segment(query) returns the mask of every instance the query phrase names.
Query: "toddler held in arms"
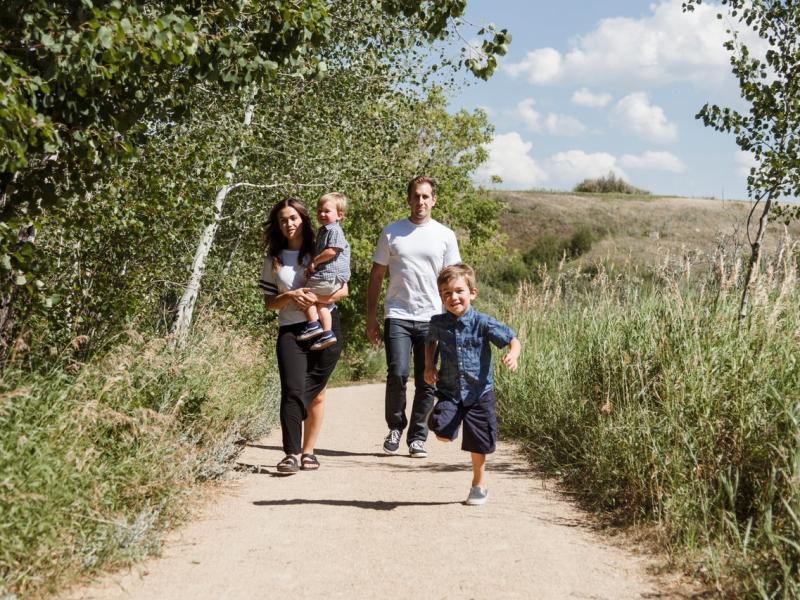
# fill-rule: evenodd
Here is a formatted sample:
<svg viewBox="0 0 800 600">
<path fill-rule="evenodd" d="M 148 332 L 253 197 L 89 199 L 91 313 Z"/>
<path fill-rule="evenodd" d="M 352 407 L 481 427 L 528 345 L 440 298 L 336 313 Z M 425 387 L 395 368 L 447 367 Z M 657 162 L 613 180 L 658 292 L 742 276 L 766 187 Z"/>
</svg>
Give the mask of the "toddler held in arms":
<svg viewBox="0 0 800 600">
<path fill-rule="evenodd" d="M 320 226 L 316 238 L 315 255 L 307 269 L 308 277 L 306 287 L 317 296 L 330 296 L 350 280 L 350 247 L 346 240 L 340 223 L 346 213 L 347 199 L 343 194 L 332 192 L 322 196 L 317 203 L 317 216 Z M 296 338 L 301 341 L 317 338 L 310 348 L 312 350 L 322 350 L 338 342 L 331 328 L 332 322 L 329 305 L 317 302 L 306 310 L 307 325 Z"/>
</svg>

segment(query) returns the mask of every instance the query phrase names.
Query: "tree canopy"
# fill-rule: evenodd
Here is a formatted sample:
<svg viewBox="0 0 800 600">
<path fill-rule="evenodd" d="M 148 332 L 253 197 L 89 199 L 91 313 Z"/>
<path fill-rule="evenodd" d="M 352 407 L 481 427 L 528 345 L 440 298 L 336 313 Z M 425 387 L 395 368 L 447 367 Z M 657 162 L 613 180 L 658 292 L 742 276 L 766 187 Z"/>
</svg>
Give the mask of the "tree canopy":
<svg viewBox="0 0 800 600">
<path fill-rule="evenodd" d="M 480 162 L 490 130 L 484 114 L 448 114 L 443 96 L 427 77 L 467 69 L 484 78 L 494 69 L 493 55 L 503 53 L 510 38 L 505 31 L 484 30 L 484 59 L 471 62 L 465 53 L 449 57 L 446 41 L 454 35 L 465 1 L 287 0 L 220 2 L 80 2 L 9 2 L 1 7 L 0 75 L 10 84 L 0 91 L 0 208 L 3 212 L 0 264 L 5 270 L 0 326 L 6 352 L 17 335 L 40 348 L 54 348 L 84 336 L 97 344 L 133 319 L 152 327 L 167 324 L 200 230 L 212 217 L 213 194 L 227 180 L 236 185 L 225 208 L 219 242 L 212 252 L 208 278 L 213 304 L 252 323 L 264 317 L 241 299 L 241 285 L 251 285 L 253 263 L 260 252 L 257 232 L 271 201 L 289 193 L 312 201 L 325 190 L 339 189 L 354 199 L 347 226 L 354 243 L 354 257 L 366 258 L 377 228 L 403 211 L 402 186 L 408 177 L 423 171 L 442 178 L 441 216 L 463 231 L 466 248 L 477 248 L 492 238 L 496 204 L 474 193 L 468 174 Z M 246 98 L 254 93 L 254 119 L 249 129 L 241 125 Z M 355 309 L 360 297 L 357 289 L 348 303 Z M 35 308 L 48 303 L 59 309 L 42 312 Z"/>
</svg>

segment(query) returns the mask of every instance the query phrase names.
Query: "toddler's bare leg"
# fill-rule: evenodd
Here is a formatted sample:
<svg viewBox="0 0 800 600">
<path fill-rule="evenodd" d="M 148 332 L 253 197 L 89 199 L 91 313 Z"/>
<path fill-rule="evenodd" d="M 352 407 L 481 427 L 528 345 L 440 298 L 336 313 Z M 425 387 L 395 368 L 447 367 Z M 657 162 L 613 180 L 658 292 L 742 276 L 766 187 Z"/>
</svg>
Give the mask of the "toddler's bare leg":
<svg viewBox="0 0 800 600">
<path fill-rule="evenodd" d="M 318 320 L 321 317 L 319 317 L 316 305 L 312 304 L 304 311 L 305 317 L 306 315 L 307 322 L 311 323 Z"/>
<path fill-rule="evenodd" d="M 472 487 L 477 486 L 484 487 L 484 478 L 486 455 L 481 453 L 471 452 L 472 468 L 473 472 Z"/>
<path fill-rule="evenodd" d="M 315 306 L 317 306 L 319 314 L 319 319 L 321 323 L 323 331 L 330 331 L 332 328 L 332 319 L 330 311 L 327 304 L 319 304 Z"/>
</svg>

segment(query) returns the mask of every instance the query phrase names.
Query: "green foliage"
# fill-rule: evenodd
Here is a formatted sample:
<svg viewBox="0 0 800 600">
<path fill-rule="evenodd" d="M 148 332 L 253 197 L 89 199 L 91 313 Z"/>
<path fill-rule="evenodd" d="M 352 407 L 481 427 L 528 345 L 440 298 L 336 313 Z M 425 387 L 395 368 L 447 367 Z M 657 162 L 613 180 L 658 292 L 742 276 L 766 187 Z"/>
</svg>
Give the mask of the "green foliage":
<svg viewBox="0 0 800 600">
<path fill-rule="evenodd" d="M 137 292 L 149 281 L 146 309 L 156 305 L 147 255 L 174 266 L 161 273 L 163 281 L 179 284 L 186 259 L 189 229 L 197 230 L 209 213 L 209 197 L 232 169 L 238 182 L 284 191 L 341 182 L 342 172 L 329 178 L 320 152 L 365 140 L 357 159 L 381 166 L 380 148 L 393 158 L 399 154 L 398 144 L 411 138 L 390 120 L 411 111 L 427 93 L 419 84 L 433 68 L 420 69 L 422 51 L 454 34 L 464 0 L 381 2 L 366 0 L 243 0 L 239 2 L 132 2 L 75 0 L 61 3 L 7 1 L 0 9 L 0 80 L 8 83 L 0 93 L 0 296 L 0 354 L 8 356 L 12 338 L 29 336 L 29 319 L 58 320 L 40 310 L 63 298 L 83 304 L 93 293 L 96 309 L 80 318 L 105 325 L 142 309 Z M 261 129 L 252 136 L 241 128 L 242 96 L 250 85 L 260 90 Z M 465 67 L 487 77 L 493 67 L 448 59 L 437 62 L 439 72 Z M 81 254 L 66 283 L 55 276 L 69 256 Z M 509 36 L 486 31 L 495 36 L 484 51 L 503 53 Z M 240 215 L 264 215 L 245 200 L 232 208 Z M 114 284 L 123 274 L 128 291 L 108 302 Z M 32 225 L 42 233 L 35 242 L 20 233 Z M 365 155 L 367 141 L 374 141 L 380 128 L 386 136 Z M 350 112 L 346 104 L 367 88 L 367 93 Z M 396 171 L 422 161 L 396 160 Z M 474 164 L 472 147 L 459 164 Z M 316 83 L 334 81 L 314 97 Z M 294 106 L 281 104 L 291 98 L 309 99 Z M 69 334 L 78 333 L 66 310 Z M 143 272 L 134 271 L 136 262 L 146 265 Z M 331 139 L 325 145 L 311 134 Z M 234 153 L 242 155 L 235 170 Z M 85 277 L 94 281 L 87 292 Z"/>
<path fill-rule="evenodd" d="M 536 239 L 530 249 L 523 253 L 523 261 L 530 267 L 534 269 L 541 265 L 551 268 L 555 267 L 562 259 L 574 259 L 591 250 L 595 237 L 591 228 L 587 226 L 581 226 L 567 238 L 549 234 L 542 235 Z"/>
<path fill-rule="evenodd" d="M 755 33 L 767 49 L 763 54 L 747 46 L 742 37 L 741 30 L 732 25 L 727 29 L 730 39 L 725 42 L 725 48 L 730 52 L 732 71 L 738 80 L 741 96 L 747 106 L 747 112 L 711 104 L 704 105 L 696 116 L 707 126 L 723 132 L 733 133 L 737 144 L 742 151 L 752 153 L 756 163 L 751 169 L 747 182 L 749 195 L 754 198 L 789 196 L 800 197 L 800 83 L 797 74 L 800 63 L 800 5 L 794 2 L 778 2 L 770 0 L 722 0 L 718 17 L 727 19 Z M 703 0 L 686 0 L 684 10 L 692 11 Z M 797 210 L 790 207 L 784 210 L 784 215 L 797 216 Z"/>
<path fill-rule="evenodd" d="M 220 476 L 237 452 L 236 443 L 262 435 L 275 418 L 278 388 L 271 361 L 265 360 L 262 345 L 229 329 L 207 323 L 202 323 L 182 356 L 168 351 L 164 339 L 145 342 L 135 334 L 111 353 L 88 364 L 76 376 L 58 368 L 42 376 L 8 369 L 0 385 L 0 466 L 3 476 L 0 510 L 4 516 L 0 534 L 0 595 L 16 593 L 22 597 L 57 588 L 74 575 L 132 561 L 157 549 L 160 532 L 184 515 L 187 488 L 195 482 Z"/>
<path fill-rule="evenodd" d="M 797 517 L 800 506 L 800 414 L 800 356 L 796 342 L 800 324 L 796 265 L 790 254 L 772 266 L 772 277 L 760 281 L 759 302 L 744 336 L 736 325 L 737 300 L 730 294 L 737 271 L 725 264 L 714 280 L 688 283 L 682 274 L 659 273 L 654 285 L 630 272 L 613 279 L 600 268 L 588 282 L 582 274 L 544 280 L 540 286 L 524 285 L 500 315 L 519 332 L 524 345 L 519 373 L 498 372 L 497 383 L 501 429 L 528 448 L 537 465 L 563 479 L 587 504 L 633 522 L 657 523 L 663 546 L 714 580 L 709 582 L 733 597 L 797 597 L 800 527 Z"/>
<path fill-rule="evenodd" d="M 594 193 L 605 193 L 628 194 L 645 195 L 650 193 L 634 186 L 633 186 L 621 178 L 616 176 L 612 171 L 606 176 L 592 179 L 588 178 L 583 180 L 574 187 L 573 191 L 577 192 Z"/>
</svg>

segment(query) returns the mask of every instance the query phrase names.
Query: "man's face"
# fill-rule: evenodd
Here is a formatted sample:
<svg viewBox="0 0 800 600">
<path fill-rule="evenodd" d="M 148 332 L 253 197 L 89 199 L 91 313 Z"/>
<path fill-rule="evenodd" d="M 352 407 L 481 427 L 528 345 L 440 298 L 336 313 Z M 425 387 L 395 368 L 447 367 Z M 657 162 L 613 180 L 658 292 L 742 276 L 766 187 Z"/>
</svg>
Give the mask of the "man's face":
<svg viewBox="0 0 800 600">
<path fill-rule="evenodd" d="M 433 207 L 436 203 L 436 198 L 433 194 L 432 188 L 429 183 L 420 183 L 414 187 L 408 200 L 408 204 L 410 209 L 410 221 L 416 224 L 421 224 L 425 223 L 431 219 L 431 212 Z"/>
</svg>

